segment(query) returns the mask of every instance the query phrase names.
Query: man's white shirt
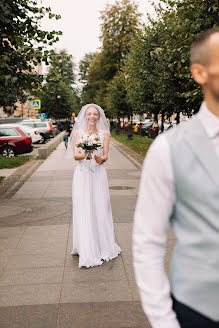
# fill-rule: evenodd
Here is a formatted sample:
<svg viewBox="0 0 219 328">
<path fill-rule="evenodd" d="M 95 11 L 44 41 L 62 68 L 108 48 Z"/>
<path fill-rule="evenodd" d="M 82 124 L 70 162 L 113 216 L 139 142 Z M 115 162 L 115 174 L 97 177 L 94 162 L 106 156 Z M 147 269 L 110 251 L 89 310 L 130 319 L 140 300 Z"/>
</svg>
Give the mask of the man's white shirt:
<svg viewBox="0 0 219 328">
<path fill-rule="evenodd" d="M 167 277 L 164 271 L 164 259 L 168 225 L 175 201 L 174 178 L 169 145 L 164 132 L 157 137 L 151 146 L 148 152 L 144 162 L 141 179 L 138 199 L 134 218 L 133 239 L 133 253 L 136 281 L 139 288 L 143 308 L 148 317 L 153 328 L 180 328 L 175 312 L 172 309 L 172 300 L 170 296 L 170 285 Z M 207 109 L 205 102 L 203 102 L 199 112 L 198 116 L 219 157 L 219 119 Z"/>
</svg>

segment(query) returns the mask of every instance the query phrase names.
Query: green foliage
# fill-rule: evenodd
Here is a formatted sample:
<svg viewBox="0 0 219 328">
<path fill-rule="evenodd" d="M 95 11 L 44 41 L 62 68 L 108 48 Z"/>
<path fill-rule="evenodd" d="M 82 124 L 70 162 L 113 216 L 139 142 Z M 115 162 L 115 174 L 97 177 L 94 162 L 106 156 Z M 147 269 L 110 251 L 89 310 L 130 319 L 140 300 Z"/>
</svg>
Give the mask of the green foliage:
<svg viewBox="0 0 219 328">
<path fill-rule="evenodd" d="M 4 181 L 3 180 L 6 178 L 4 176 L 0 176 L 0 183 Z"/>
<path fill-rule="evenodd" d="M 66 82 L 60 81 L 62 82 L 52 82 L 46 83 L 42 90 L 40 94 L 41 104 L 42 102 L 42 107 L 41 111 L 47 113 L 49 118 L 50 117 L 57 119 L 63 118 L 67 118 L 71 116 L 72 112 L 78 112 L 80 107 L 80 103 L 77 95 L 75 91 L 71 89 Z"/>
<path fill-rule="evenodd" d="M 49 71 L 47 75 L 47 81 L 55 81 L 60 82 L 60 81 L 64 82 L 71 87 L 75 82 L 76 77 L 74 72 L 75 68 L 75 63 L 73 62 L 72 55 L 69 55 L 66 50 L 60 50 L 62 51 L 56 53 L 54 52 L 50 57 L 50 66 Z"/>
<path fill-rule="evenodd" d="M 22 165 L 26 162 L 30 160 L 30 158 L 26 156 L 21 156 L 9 157 L 5 157 L 1 155 L 0 156 L 0 169 L 7 169 L 21 166 Z"/>
<path fill-rule="evenodd" d="M 124 117 L 126 116 L 131 117 L 132 115 L 132 109 L 127 100 L 126 83 L 126 79 L 125 75 L 121 70 L 120 72 L 116 74 L 112 80 L 108 85 L 107 90 L 106 103 L 106 107 L 110 117 Z"/>
<path fill-rule="evenodd" d="M 109 108 L 107 108 L 107 99 L 108 85 L 124 64 L 124 61 L 128 54 L 134 39 L 138 32 L 140 26 L 139 19 L 140 15 L 137 11 L 137 7 L 135 3 L 129 0 L 121 0 L 115 2 L 115 4 L 107 5 L 101 13 L 101 18 L 102 22 L 101 27 L 101 34 L 100 39 L 102 42 L 101 52 L 96 54 L 90 63 L 89 68 L 86 72 L 88 72 L 86 81 L 87 81 L 82 91 L 82 103 L 93 102 L 97 103 L 109 112 Z"/>
<path fill-rule="evenodd" d="M 59 19 L 60 15 L 55 15 L 51 13 L 51 9 L 43 6 L 38 7 L 36 0 L 2 0 L 0 4 L 0 79 L 0 106 L 6 107 L 14 105 L 17 100 L 24 102 L 30 92 L 36 91 L 41 84 L 43 79 L 34 69 L 37 65 L 43 62 L 47 63 L 49 54 L 47 46 L 52 46 L 55 42 L 59 40 L 58 36 L 61 32 L 52 31 L 48 32 L 41 29 L 40 24 L 41 19 L 46 16 L 51 18 Z"/>
<path fill-rule="evenodd" d="M 88 77 L 89 69 L 90 65 L 96 54 L 95 52 L 89 52 L 91 53 L 86 53 L 82 59 L 80 60 L 79 65 L 79 79 L 80 83 L 84 84 L 86 86 L 88 83 Z"/>
<path fill-rule="evenodd" d="M 196 3 L 192 0 L 160 0 L 159 4 L 156 8 L 157 16 L 156 20 L 150 19 L 150 25 L 146 27 L 142 35 L 136 41 L 126 62 L 124 70 L 128 77 L 127 82 L 127 97 L 132 105 L 134 111 L 138 113 L 147 112 L 156 114 L 159 113 L 170 115 L 174 112 L 177 113 L 182 112 L 189 115 L 199 108 L 202 98 L 202 93 L 200 88 L 193 80 L 190 73 L 190 50 L 192 43 L 202 31 L 219 24 L 219 9 L 218 0 L 203 0 Z"/>
<path fill-rule="evenodd" d="M 119 70 L 123 63 L 125 58 L 129 52 L 130 47 L 137 33 L 139 26 L 140 28 L 139 19 L 140 15 L 137 11 L 137 5 L 133 2 L 129 0 L 120 0 L 122 1 L 117 1 L 112 5 L 108 4 L 105 8 L 101 13 L 101 18 L 102 22 L 101 27 L 101 34 L 100 39 L 102 42 L 102 50 L 105 56 L 111 61 L 111 65 L 113 64 L 112 76 Z"/>
<path fill-rule="evenodd" d="M 76 89 L 74 89 L 72 85 L 75 83 L 75 64 L 73 61 L 72 56 L 68 54 L 65 50 L 61 50 L 61 51 L 52 55 L 50 60 L 50 64 L 46 80 L 47 80 L 46 84 L 42 88 L 42 90 L 38 93 L 38 97 L 41 99 L 42 107 L 41 111 L 47 113 L 48 117 L 52 117 L 56 119 L 67 118 L 71 116 L 72 112 L 78 113 L 80 108 L 80 100 Z"/>
<path fill-rule="evenodd" d="M 130 148 L 143 157 L 145 157 L 146 154 L 149 148 L 153 141 L 153 139 L 148 138 L 139 136 L 134 134 L 132 140 L 128 140 L 127 138 L 127 134 L 125 133 L 121 133 L 120 135 L 116 135 L 113 130 L 112 135 L 114 139 L 115 139 L 126 146 Z"/>
</svg>

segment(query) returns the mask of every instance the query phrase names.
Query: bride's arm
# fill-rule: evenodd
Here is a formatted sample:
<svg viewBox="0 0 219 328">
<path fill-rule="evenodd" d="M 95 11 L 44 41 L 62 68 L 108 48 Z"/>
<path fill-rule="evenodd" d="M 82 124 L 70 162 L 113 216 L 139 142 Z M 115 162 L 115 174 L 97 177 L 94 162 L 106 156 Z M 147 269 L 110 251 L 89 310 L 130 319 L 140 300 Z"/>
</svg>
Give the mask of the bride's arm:
<svg viewBox="0 0 219 328">
<path fill-rule="evenodd" d="M 86 157 L 87 153 L 86 150 L 84 153 L 80 153 L 78 150 L 76 145 L 78 136 L 78 132 L 76 130 L 73 135 L 73 147 L 74 159 L 77 160 L 82 160 Z"/>
<path fill-rule="evenodd" d="M 110 137 L 110 133 L 108 131 L 104 131 L 104 136 L 103 151 L 103 155 L 101 156 L 95 156 L 95 159 L 97 163 L 101 164 L 105 162 L 106 160 L 107 162 L 109 149 Z"/>
</svg>

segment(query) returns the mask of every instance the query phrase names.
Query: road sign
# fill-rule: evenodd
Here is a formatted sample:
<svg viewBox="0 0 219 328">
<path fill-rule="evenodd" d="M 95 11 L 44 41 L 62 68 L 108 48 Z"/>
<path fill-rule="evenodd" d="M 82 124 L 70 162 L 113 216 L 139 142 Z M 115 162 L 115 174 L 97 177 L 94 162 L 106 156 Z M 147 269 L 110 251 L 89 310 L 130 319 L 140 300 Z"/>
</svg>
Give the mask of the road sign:
<svg viewBox="0 0 219 328">
<path fill-rule="evenodd" d="M 40 99 L 36 99 L 36 100 L 31 101 L 31 107 L 34 109 L 41 109 L 41 100 Z"/>
<path fill-rule="evenodd" d="M 41 117 L 40 115 L 41 119 L 46 119 L 47 115 L 47 113 L 41 113 Z"/>
</svg>

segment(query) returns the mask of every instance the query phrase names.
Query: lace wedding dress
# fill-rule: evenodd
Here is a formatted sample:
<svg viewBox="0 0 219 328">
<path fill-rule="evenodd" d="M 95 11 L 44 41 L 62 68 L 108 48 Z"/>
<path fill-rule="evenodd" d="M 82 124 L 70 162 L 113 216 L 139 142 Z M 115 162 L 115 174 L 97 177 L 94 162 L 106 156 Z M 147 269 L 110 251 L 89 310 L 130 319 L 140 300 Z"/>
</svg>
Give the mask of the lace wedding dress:
<svg viewBox="0 0 219 328">
<path fill-rule="evenodd" d="M 94 155 L 101 156 L 103 152 L 102 147 L 94 152 L 91 160 L 85 159 L 77 162 L 74 173 L 72 189 L 73 211 L 73 248 L 71 254 L 74 255 L 79 255 L 79 267 L 83 266 L 88 268 L 94 266 L 101 265 L 104 261 L 108 261 L 118 256 L 121 250 L 114 240 L 114 230 L 109 192 L 107 175 L 104 164 L 99 164 L 95 162 Z M 99 135 L 102 146 L 104 141 L 104 135 L 103 131 L 99 131 Z M 79 137 L 82 135 L 82 131 L 79 132 Z"/>
</svg>

